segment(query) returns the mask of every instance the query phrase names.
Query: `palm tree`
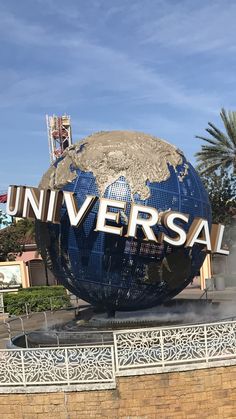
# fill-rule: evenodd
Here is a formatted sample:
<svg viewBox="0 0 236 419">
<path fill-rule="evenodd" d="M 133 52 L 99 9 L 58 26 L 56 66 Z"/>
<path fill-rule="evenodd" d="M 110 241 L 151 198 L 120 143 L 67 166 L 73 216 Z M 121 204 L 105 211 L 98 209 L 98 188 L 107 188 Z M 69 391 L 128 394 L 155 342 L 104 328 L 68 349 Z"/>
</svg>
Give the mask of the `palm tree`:
<svg viewBox="0 0 236 419">
<path fill-rule="evenodd" d="M 205 141 L 205 143 L 200 151 L 195 154 L 197 159 L 198 165 L 198 169 L 201 174 L 209 174 L 214 172 L 220 169 L 232 170 L 235 175 L 236 173 L 236 112 L 230 111 L 227 112 L 222 108 L 220 115 L 224 125 L 226 131 L 225 133 L 220 130 L 214 125 L 212 123 L 208 122 L 209 127 L 205 130 L 212 136 L 209 138 L 201 136 L 197 136 L 195 137 Z"/>
</svg>

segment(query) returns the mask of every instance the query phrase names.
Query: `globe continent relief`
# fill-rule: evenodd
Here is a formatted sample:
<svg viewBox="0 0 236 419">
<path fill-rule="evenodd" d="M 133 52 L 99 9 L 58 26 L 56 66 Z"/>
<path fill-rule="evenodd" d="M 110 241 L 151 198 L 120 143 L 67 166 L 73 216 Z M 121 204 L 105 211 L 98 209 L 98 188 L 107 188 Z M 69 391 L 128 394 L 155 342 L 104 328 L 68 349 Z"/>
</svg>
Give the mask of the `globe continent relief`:
<svg viewBox="0 0 236 419">
<path fill-rule="evenodd" d="M 193 248 L 173 247 L 164 242 L 160 244 L 144 240 L 143 232 L 138 227 L 136 239 L 95 231 L 99 202 L 98 200 L 80 227 L 71 227 L 65 205 L 62 206 L 60 224 L 37 222 L 36 229 L 36 237 L 42 256 L 58 280 L 73 293 L 96 307 L 109 311 L 122 310 L 134 310 L 148 308 L 167 301 L 184 289 L 199 271 L 205 257 L 205 253 L 201 245 L 195 244 Z M 208 196 L 198 175 L 181 151 L 165 141 L 150 135 L 137 132 L 114 131 L 96 133 L 66 149 L 62 156 L 43 176 L 40 187 L 74 192 L 80 208 L 88 194 L 126 202 L 126 210 L 121 212 L 119 225 L 126 231 L 132 203 L 156 208 L 160 213 L 170 210 L 177 211 L 189 215 L 189 223 L 179 223 L 187 231 L 195 216 L 207 219 L 211 224 L 211 209 Z M 159 223 L 152 228 L 156 236 L 162 232 L 174 235 Z M 110 211 L 119 211 L 113 207 Z"/>
</svg>

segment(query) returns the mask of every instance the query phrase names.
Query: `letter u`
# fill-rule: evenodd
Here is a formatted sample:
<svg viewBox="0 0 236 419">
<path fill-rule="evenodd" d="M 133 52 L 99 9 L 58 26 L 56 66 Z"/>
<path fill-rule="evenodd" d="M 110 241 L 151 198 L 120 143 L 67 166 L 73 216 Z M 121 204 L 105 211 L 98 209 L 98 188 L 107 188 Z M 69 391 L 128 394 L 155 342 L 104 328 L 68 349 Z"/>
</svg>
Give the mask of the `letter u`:
<svg viewBox="0 0 236 419">
<path fill-rule="evenodd" d="M 18 217 L 22 217 L 23 205 L 25 193 L 25 188 L 26 187 L 22 186 L 11 185 L 8 189 L 7 200 L 7 208 L 6 210 L 8 215 Z"/>
</svg>

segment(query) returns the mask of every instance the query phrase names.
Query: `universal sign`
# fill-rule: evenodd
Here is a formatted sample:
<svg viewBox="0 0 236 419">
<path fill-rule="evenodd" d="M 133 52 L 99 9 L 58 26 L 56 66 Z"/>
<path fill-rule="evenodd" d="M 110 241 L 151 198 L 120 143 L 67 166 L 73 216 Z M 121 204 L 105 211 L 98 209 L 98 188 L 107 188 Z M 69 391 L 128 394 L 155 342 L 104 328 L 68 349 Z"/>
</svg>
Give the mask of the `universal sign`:
<svg viewBox="0 0 236 419">
<path fill-rule="evenodd" d="M 8 188 L 7 212 L 10 216 L 36 219 L 45 222 L 60 223 L 60 210 L 64 202 L 65 204 L 71 226 L 78 227 L 82 224 L 87 214 L 92 208 L 99 198 L 99 207 L 95 231 L 99 231 L 122 236 L 136 238 L 137 227 L 141 228 L 144 234 L 144 240 L 146 240 L 160 243 L 165 242 L 173 246 L 180 246 L 191 247 L 196 243 L 203 245 L 207 252 L 229 255 L 229 251 L 222 248 L 222 241 L 224 230 L 224 226 L 220 224 L 213 224 L 210 231 L 207 219 L 195 217 L 187 233 L 176 222 L 188 223 L 189 219 L 189 215 L 174 211 L 167 211 L 163 213 L 159 213 L 155 208 L 134 204 L 132 204 L 126 234 L 123 234 L 123 227 L 118 225 L 120 220 L 121 212 L 125 211 L 127 203 L 122 201 L 100 198 L 95 196 L 87 195 L 85 200 L 79 209 L 75 194 L 67 191 L 42 189 L 32 187 L 12 185 Z M 152 227 L 160 223 L 175 234 L 174 238 L 162 233 L 157 238 L 153 231 Z M 117 209 L 117 212 L 108 211 L 110 207 Z M 110 221 L 117 225 L 108 225 Z M 141 217 L 140 214 L 146 214 L 145 218 Z"/>
</svg>

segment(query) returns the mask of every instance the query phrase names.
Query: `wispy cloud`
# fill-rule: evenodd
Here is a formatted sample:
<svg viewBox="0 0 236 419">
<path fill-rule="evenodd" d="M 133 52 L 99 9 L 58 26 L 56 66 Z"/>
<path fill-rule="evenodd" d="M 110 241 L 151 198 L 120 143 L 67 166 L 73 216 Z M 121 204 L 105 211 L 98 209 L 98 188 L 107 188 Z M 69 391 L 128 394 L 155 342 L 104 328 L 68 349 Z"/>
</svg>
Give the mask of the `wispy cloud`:
<svg viewBox="0 0 236 419">
<path fill-rule="evenodd" d="M 35 24 L 23 19 L 18 17 L 12 13 L 7 11 L 1 10 L 1 20 L 0 31 L 1 39 L 19 45 L 45 45 L 50 39 L 50 37 L 42 26 Z"/>
<path fill-rule="evenodd" d="M 27 45 L 49 48 L 56 47 L 55 58 L 60 48 L 60 58 L 64 53 L 67 58 L 55 74 L 48 69 L 48 74 L 36 72 L 25 77 L 20 76 L 6 89 L 1 100 L 0 107 L 5 107 L 20 103 L 25 106 L 40 102 L 47 106 L 63 98 L 68 105 L 78 101 L 82 89 L 92 86 L 94 98 L 107 103 L 126 102 L 133 102 L 159 104 L 166 104 L 182 108 L 189 107 L 197 110 L 214 112 L 220 103 L 216 94 L 207 94 L 203 91 L 186 88 L 175 81 L 137 61 L 118 49 L 100 45 L 92 42 L 77 33 L 71 34 L 49 33 L 43 26 L 31 24 L 29 25 L 21 19 L 7 13 L 4 17 L 1 30 L 4 30 L 4 23 L 8 28 L 11 42 L 21 43 L 27 41 Z"/>
<path fill-rule="evenodd" d="M 140 22 L 140 36 L 143 37 L 143 43 L 157 44 L 165 47 L 174 48 L 183 54 L 216 53 L 220 54 L 231 51 L 235 51 L 236 46 L 235 41 L 235 27 L 236 5 L 235 1 L 219 0 L 210 0 L 206 2 L 193 2 L 189 1 L 171 2 L 162 3 L 160 7 L 153 2 L 149 21 Z"/>
<path fill-rule="evenodd" d="M 190 154 L 196 151 L 198 144 L 193 138 L 204 130 L 208 120 L 217 121 L 217 115 L 221 106 L 234 108 L 235 102 L 234 86 L 235 82 L 234 68 L 236 59 L 233 52 L 235 47 L 235 25 L 236 5 L 233 0 L 213 0 L 205 1 L 183 0 L 179 1 L 165 0 L 92 0 L 88 2 L 81 0 L 70 0 L 68 5 L 62 0 L 48 0 L 46 8 L 44 0 L 31 0 L 20 2 L 13 0 L 0 5 L 1 24 L 0 33 L 2 52 L 1 56 L 0 79 L 1 138 L 5 141 L 5 150 L 12 160 L 12 167 L 21 175 L 23 184 L 27 176 L 24 167 L 33 175 L 36 165 L 38 174 L 48 164 L 46 130 L 44 123 L 44 113 L 68 113 L 72 115 L 74 137 L 78 138 L 97 130 L 110 129 L 133 129 L 146 131 L 174 142 Z M 16 176 L 9 172 L 5 161 L 0 166 L 0 179 Z"/>
</svg>

